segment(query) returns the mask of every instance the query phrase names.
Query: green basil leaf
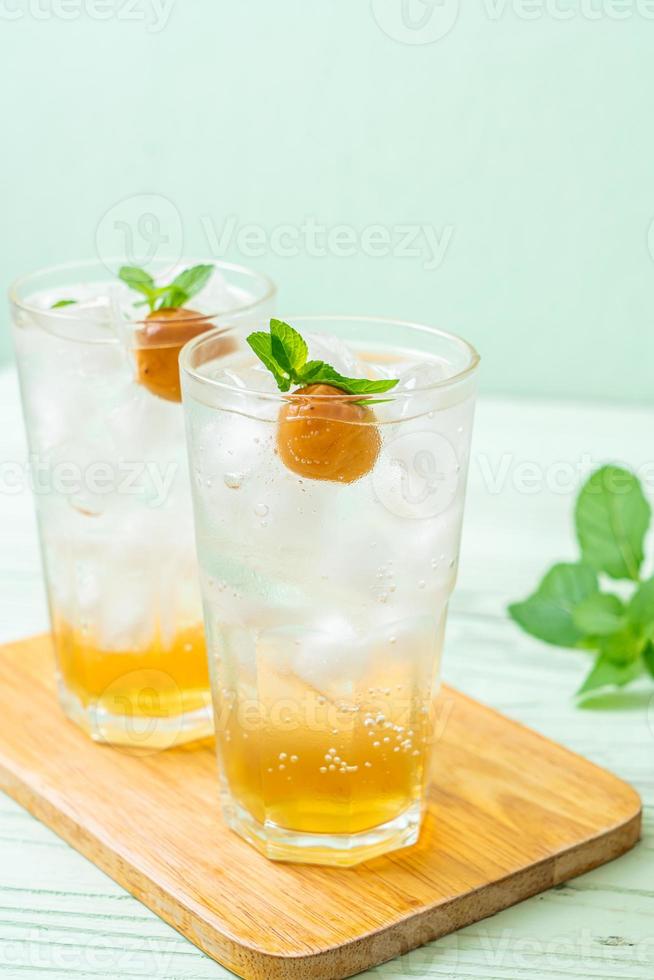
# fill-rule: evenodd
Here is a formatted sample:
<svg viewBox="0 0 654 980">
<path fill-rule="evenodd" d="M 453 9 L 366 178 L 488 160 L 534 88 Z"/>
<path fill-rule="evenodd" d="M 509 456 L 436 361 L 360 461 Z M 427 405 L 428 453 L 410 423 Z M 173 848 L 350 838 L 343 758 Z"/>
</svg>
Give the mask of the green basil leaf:
<svg viewBox="0 0 654 980">
<path fill-rule="evenodd" d="M 584 634 L 591 636 L 602 636 L 615 633 L 621 630 L 625 624 L 625 610 L 624 605 L 618 596 L 599 592 L 584 599 L 573 611 L 573 623 Z"/>
<path fill-rule="evenodd" d="M 641 584 L 633 595 L 627 607 L 627 615 L 630 622 L 636 627 L 642 629 L 646 629 L 650 624 L 654 624 L 654 578 L 650 578 Z"/>
<path fill-rule="evenodd" d="M 654 677 L 654 642 L 648 640 L 642 653 L 643 661 L 647 670 L 652 677 Z"/>
<path fill-rule="evenodd" d="M 616 664 L 606 656 L 602 654 L 597 659 L 577 693 L 577 697 L 584 697 L 590 694 L 595 694 L 604 689 L 625 686 L 642 674 L 642 663 L 638 661 L 628 664 Z"/>
<path fill-rule="evenodd" d="M 583 564 L 560 563 L 554 566 L 545 576 L 535 593 L 522 602 L 512 604 L 509 608 L 509 614 L 526 632 L 550 644 L 565 647 L 576 647 L 584 640 L 584 632 L 574 623 L 574 611 L 581 602 L 598 591 L 597 575 L 593 569 Z"/>
<path fill-rule="evenodd" d="M 632 627 L 628 626 L 618 632 L 598 638 L 598 646 L 603 655 L 617 665 L 628 665 L 638 660 L 644 645 L 643 637 L 636 632 Z"/>
<path fill-rule="evenodd" d="M 626 470 L 612 466 L 605 466 L 593 474 L 582 489 L 577 503 L 575 516 L 577 533 L 582 552 L 584 562 L 616 579 L 628 579 L 637 580 L 644 556 L 643 548 L 645 535 L 650 521 L 651 508 L 636 477 Z"/>
</svg>

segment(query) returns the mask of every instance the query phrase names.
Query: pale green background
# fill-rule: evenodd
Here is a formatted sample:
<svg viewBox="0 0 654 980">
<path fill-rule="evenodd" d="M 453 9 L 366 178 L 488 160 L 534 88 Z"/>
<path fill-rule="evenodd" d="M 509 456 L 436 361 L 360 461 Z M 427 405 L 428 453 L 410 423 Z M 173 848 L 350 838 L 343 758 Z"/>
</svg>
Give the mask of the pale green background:
<svg viewBox="0 0 654 980">
<path fill-rule="evenodd" d="M 537 19 L 527 19 L 515 0 L 465 2 L 449 34 L 431 44 L 406 44 L 383 33 L 367 0 L 174 0 L 163 30 L 150 29 L 157 16 L 151 0 L 138 0 L 131 15 L 121 0 L 97 8 L 110 19 L 97 19 L 91 0 L 41 0 L 34 13 L 35 0 L 2 0 L 0 7 L 3 221 L 0 261 L 3 282 L 42 264 L 96 254 L 96 229 L 104 214 L 123 198 L 148 194 L 164 195 L 182 216 L 186 253 L 212 254 L 201 222 L 211 221 L 218 235 L 231 214 L 239 226 L 255 222 L 269 234 L 280 225 L 300 226 L 307 215 L 329 227 L 422 224 L 452 231 L 441 266 L 426 270 L 425 256 L 309 255 L 283 256 L 269 246 L 254 260 L 235 244 L 213 254 L 266 269 L 280 282 L 282 310 L 371 312 L 424 320 L 461 332 L 477 344 L 484 358 L 483 381 L 486 391 L 651 401 L 654 351 L 654 264 L 647 245 L 654 209 L 654 140 L 652 132 L 654 13 L 627 0 L 594 0 L 595 20 L 574 3 L 558 0 L 571 17 L 557 16 L 552 0 Z M 399 22 L 402 0 L 373 0 L 386 23 Z M 442 0 L 435 17 L 456 16 L 456 0 Z M 0 359 L 10 356 L 6 325 L 0 343 Z M 426 12 L 422 0 L 411 0 L 413 17 Z"/>
</svg>

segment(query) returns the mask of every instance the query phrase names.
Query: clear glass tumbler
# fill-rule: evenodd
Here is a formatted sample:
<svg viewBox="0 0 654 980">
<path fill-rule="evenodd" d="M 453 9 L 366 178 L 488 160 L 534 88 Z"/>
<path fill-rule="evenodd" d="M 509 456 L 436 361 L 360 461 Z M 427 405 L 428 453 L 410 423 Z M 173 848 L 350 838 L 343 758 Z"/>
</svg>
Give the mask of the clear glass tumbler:
<svg viewBox="0 0 654 980">
<path fill-rule="evenodd" d="M 223 813 L 230 826 L 271 859 L 344 866 L 417 841 L 424 810 L 446 610 L 455 583 L 479 356 L 466 341 L 430 327 L 361 317 L 302 317 L 289 321 L 308 342 L 309 357 L 324 360 L 348 377 L 399 378 L 398 386 L 361 407 L 361 396 L 282 393 L 245 341 L 248 332 L 234 325 L 193 340 L 183 349 L 180 360 L 222 792 Z"/>
<path fill-rule="evenodd" d="M 60 700 L 67 715 L 97 740 L 155 750 L 211 734 L 212 726 L 209 686 L 193 530 L 189 480 L 177 362 L 180 346 L 190 338 L 216 326 L 227 313 L 233 318 L 271 314 L 275 290 L 270 280 L 248 269 L 209 261 L 214 271 L 186 308 L 145 314 L 141 295 L 116 278 L 99 262 L 66 265 L 38 272 L 16 281 L 9 294 L 43 560 L 56 655 Z M 155 268 L 152 276 L 171 278 L 196 264 L 192 259 Z"/>
</svg>

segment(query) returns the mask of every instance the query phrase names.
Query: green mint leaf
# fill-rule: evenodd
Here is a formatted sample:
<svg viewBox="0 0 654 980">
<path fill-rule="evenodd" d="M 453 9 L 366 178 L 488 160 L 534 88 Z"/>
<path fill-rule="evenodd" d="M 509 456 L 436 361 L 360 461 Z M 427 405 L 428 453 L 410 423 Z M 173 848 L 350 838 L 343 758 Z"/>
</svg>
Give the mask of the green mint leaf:
<svg viewBox="0 0 654 980">
<path fill-rule="evenodd" d="M 51 305 L 50 309 L 53 310 L 70 306 L 71 305 L 75 305 L 78 301 L 74 299 L 62 299 Z"/>
<path fill-rule="evenodd" d="M 625 625 L 625 610 L 624 605 L 618 596 L 598 592 L 587 597 L 574 609 L 572 618 L 576 628 L 588 636 L 604 636 L 619 632 Z"/>
<path fill-rule="evenodd" d="M 209 264 L 198 265 L 185 270 L 176 277 L 170 285 L 173 289 L 178 290 L 186 295 L 185 303 L 202 290 L 214 273 L 214 266 Z"/>
<path fill-rule="evenodd" d="M 118 276 L 128 287 L 133 289 L 145 296 L 151 311 L 154 310 L 155 299 L 157 292 L 154 280 L 151 275 L 139 267 L 123 266 L 119 269 Z"/>
<path fill-rule="evenodd" d="M 308 351 L 306 343 L 299 333 L 288 324 L 277 319 L 270 319 L 270 334 L 260 331 L 250 334 L 247 340 L 255 353 L 275 377 L 279 388 L 283 391 L 288 391 L 291 384 L 305 386 L 311 384 L 325 383 L 341 389 L 350 394 L 373 394 L 387 392 L 398 383 L 398 379 L 373 380 L 347 378 L 339 374 L 334 368 L 322 361 L 315 360 L 307 362 Z"/>
<path fill-rule="evenodd" d="M 582 685 L 577 692 L 578 697 L 583 698 L 591 694 L 596 694 L 602 690 L 625 686 L 642 674 L 642 664 L 638 661 L 628 664 L 616 664 L 605 655 L 601 654 L 597 659 Z"/>
<path fill-rule="evenodd" d="M 270 334 L 262 331 L 251 333 L 246 340 L 256 355 L 274 376 L 278 386 L 281 391 L 288 391 L 291 385 L 291 380 L 285 372 L 283 367 L 277 361 L 272 350 L 272 338 Z"/>
<path fill-rule="evenodd" d="M 122 266 L 119 270 L 118 274 L 119 278 L 131 288 L 143 293 L 147 295 L 155 289 L 155 282 L 151 275 L 144 270 L 138 267 L 126 266 Z"/>
<path fill-rule="evenodd" d="M 214 270 L 214 265 L 199 265 L 185 270 L 181 273 L 168 285 L 157 287 L 151 275 L 139 267 L 124 266 L 119 270 L 118 277 L 131 288 L 145 295 L 151 310 L 167 308 L 179 308 L 183 306 L 206 285 Z"/>
<path fill-rule="evenodd" d="M 583 487 L 577 502 L 575 517 L 577 533 L 584 562 L 616 579 L 630 579 L 637 581 L 644 556 L 643 547 L 645 535 L 650 521 L 651 509 L 637 478 L 626 470 L 612 466 L 605 466 L 594 473 Z"/>
<path fill-rule="evenodd" d="M 295 382 L 306 362 L 308 354 L 306 342 L 295 329 L 283 321 L 273 318 L 270 322 L 270 331 L 272 346 L 272 351 L 278 364 L 282 366 L 291 379 Z"/>
<path fill-rule="evenodd" d="M 372 394 L 383 393 L 392 389 L 398 384 L 399 379 L 379 379 L 377 380 L 363 379 L 341 378 L 341 386 L 345 387 L 348 392 L 352 394 Z"/>
<path fill-rule="evenodd" d="M 578 628 L 574 621 L 574 611 L 584 600 L 598 592 L 598 584 L 596 572 L 587 565 L 562 563 L 556 565 L 546 574 L 535 593 L 522 602 L 512 604 L 509 608 L 509 613 L 516 623 L 528 633 L 553 645 L 565 647 L 578 647 L 584 639 L 584 632 Z"/>
<path fill-rule="evenodd" d="M 301 373 L 299 381 L 304 385 L 321 383 L 328 384 L 341 389 L 350 394 L 376 394 L 388 391 L 397 385 L 398 379 L 371 380 L 367 379 L 354 379 L 342 376 L 334 368 L 322 361 L 313 360 L 306 363 Z"/>
<path fill-rule="evenodd" d="M 641 584 L 634 593 L 627 607 L 627 616 L 629 620 L 636 628 L 644 630 L 649 626 L 654 624 L 654 578 L 650 578 Z"/>
<path fill-rule="evenodd" d="M 643 662 L 649 674 L 654 678 L 654 642 L 648 641 L 642 653 Z"/>
<path fill-rule="evenodd" d="M 188 301 L 190 296 L 182 289 L 173 284 L 156 291 L 162 297 L 157 309 L 170 308 L 179 308 L 184 306 Z"/>
</svg>

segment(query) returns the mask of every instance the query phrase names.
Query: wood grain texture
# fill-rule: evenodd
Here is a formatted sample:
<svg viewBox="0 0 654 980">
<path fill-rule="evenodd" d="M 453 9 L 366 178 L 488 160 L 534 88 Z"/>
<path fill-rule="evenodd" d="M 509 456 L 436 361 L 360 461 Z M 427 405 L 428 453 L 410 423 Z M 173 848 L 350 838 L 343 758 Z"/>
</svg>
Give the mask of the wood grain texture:
<svg viewBox="0 0 654 980">
<path fill-rule="evenodd" d="M 452 690 L 443 690 L 438 713 L 441 721 L 426 828 L 417 847 L 344 870 L 271 864 L 225 828 L 219 818 L 214 753 L 211 744 L 139 756 L 93 744 L 59 712 L 54 690 L 52 650 L 48 635 L 5 646 L 0 651 L 0 786 L 214 959 L 251 980 L 330 980 L 351 975 L 482 918 L 621 855 L 636 843 L 640 830 L 640 802 L 636 793 L 620 780 L 556 744 Z"/>
<path fill-rule="evenodd" d="M 571 696 L 587 669 L 587 654 L 548 648 L 519 631 L 506 617 L 506 603 L 526 595 L 550 562 L 575 559 L 570 518 L 575 488 L 544 479 L 561 463 L 577 474 L 582 453 L 598 462 L 620 459 L 636 467 L 651 459 L 652 409 L 566 402 L 482 398 L 477 411 L 458 587 L 451 601 L 444 662 L 445 678 L 458 688 L 613 771 L 637 787 L 645 803 L 642 844 L 620 859 L 366 972 L 360 980 L 535 980 L 653 980 L 654 964 L 654 691 L 647 684 L 579 711 Z M 230 980 L 234 974 L 207 956 L 6 795 L 0 792 L 0 977 L 4 980 L 137 980 Z M 0 494 L 0 643 L 47 629 L 47 616 L 31 495 L 25 486 Z M 0 462 L 21 462 L 27 458 L 14 369 L 0 370 Z M 542 484 L 524 489 L 520 481 L 522 465 L 542 467 Z"/>
</svg>

